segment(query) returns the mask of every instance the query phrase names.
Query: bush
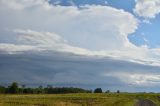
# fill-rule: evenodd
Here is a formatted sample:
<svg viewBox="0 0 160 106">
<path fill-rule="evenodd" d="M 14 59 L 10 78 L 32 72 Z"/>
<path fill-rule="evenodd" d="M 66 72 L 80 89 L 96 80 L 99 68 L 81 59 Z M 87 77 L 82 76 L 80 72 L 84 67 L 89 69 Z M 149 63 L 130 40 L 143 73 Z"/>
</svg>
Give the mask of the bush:
<svg viewBox="0 0 160 106">
<path fill-rule="evenodd" d="M 94 91 L 94 93 L 102 93 L 102 89 L 100 88 L 96 88 Z"/>
</svg>

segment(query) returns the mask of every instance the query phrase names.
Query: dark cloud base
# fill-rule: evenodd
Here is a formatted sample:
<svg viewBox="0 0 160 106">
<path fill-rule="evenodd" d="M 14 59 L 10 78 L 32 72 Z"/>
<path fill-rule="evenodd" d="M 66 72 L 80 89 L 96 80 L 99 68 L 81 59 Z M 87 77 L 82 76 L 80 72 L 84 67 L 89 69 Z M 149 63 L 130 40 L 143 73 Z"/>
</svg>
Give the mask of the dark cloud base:
<svg viewBox="0 0 160 106">
<path fill-rule="evenodd" d="M 107 73 L 117 72 L 121 72 L 140 73 L 150 73 L 150 72 L 159 74 L 159 71 L 160 67 L 150 66 L 119 60 L 114 59 L 110 58 L 86 57 L 88 56 L 77 56 L 70 54 L 66 54 L 54 52 L 50 53 L 33 53 L 11 54 L 0 54 L 0 83 L 3 84 L 8 84 L 12 82 L 12 81 L 16 81 L 20 83 L 24 83 L 29 86 L 33 86 L 44 85 L 50 84 L 54 86 L 67 86 L 80 87 L 89 89 L 93 89 L 97 87 L 101 87 L 105 90 L 109 89 L 113 91 L 117 90 L 118 89 L 122 91 L 127 91 L 132 92 L 137 91 L 153 91 L 158 92 L 158 86 L 148 87 L 148 88 L 141 86 L 136 86 L 131 84 L 127 84 L 122 81 L 118 78 L 113 76 L 104 76 L 108 74 Z"/>
</svg>

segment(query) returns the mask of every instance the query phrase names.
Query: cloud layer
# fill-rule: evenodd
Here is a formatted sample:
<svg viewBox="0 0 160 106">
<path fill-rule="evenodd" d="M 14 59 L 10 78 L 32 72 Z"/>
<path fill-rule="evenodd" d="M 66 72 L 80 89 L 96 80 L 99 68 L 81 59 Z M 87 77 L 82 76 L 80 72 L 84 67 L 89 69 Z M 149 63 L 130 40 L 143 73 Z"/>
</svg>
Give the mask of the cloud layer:
<svg viewBox="0 0 160 106">
<path fill-rule="evenodd" d="M 27 84 L 27 85 L 31 84 L 40 85 L 40 84 L 44 85 L 51 84 L 54 86 L 68 86 L 81 87 L 89 89 L 93 89 L 97 87 L 101 87 L 105 90 L 109 89 L 115 91 L 118 89 L 122 91 L 128 91 L 132 92 L 137 91 L 152 91 L 159 92 L 159 71 L 160 67 L 154 66 L 148 66 L 131 62 L 109 58 L 102 58 L 83 56 L 77 56 L 69 54 L 56 52 L 43 53 L 41 52 L 37 52 L 35 53 L 15 54 L 10 55 L 6 54 L 0 54 L 1 61 L 0 62 L 1 72 L 0 79 L 0 83 L 9 83 L 13 81 L 16 81 L 22 84 Z"/>
</svg>

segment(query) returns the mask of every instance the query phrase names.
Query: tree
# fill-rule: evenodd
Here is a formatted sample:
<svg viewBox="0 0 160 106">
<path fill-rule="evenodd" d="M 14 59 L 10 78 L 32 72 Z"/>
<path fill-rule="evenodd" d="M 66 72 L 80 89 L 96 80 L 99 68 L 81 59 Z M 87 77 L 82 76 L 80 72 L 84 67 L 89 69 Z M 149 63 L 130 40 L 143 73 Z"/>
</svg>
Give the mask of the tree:
<svg viewBox="0 0 160 106">
<path fill-rule="evenodd" d="M 118 91 L 117 89 L 117 93 L 120 93 L 119 89 Z"/>
<path fill-rule="evenodd" d="M 6 89 L 4 86 L 0 86 L 0 94 L 5 93 Z"/>
<path fill-rule="evenodd" d="M 25 89 L 26 85 L 24 84 L 22 84 L 22 88 Z"/>
<path fill-rule="evenodd" d="M 12 84 L 6 88 L 2 86 L 0 86 L 0 94 L 2 93 L 17 94 L 24 94 L 22 93 L 27 94 L 57 94 L 72 93 L 92 93 L 92 91 L 90 90 L 86 90 L 81 88 L 65 87 L 60 87 L 60 88 L 58 87 L 54 88 L 50 85 L 49 85 L 45 88 L 42 87 L 44 86 L 40 86 L 36 88 L 26 88 L 25 85 L 18 86 L 18 83 L 14 82 Z M 97 93 L 101 93 L 102 91 L 100 87 L 100 91 L 96 91 Z"/>
<path fill-rule="evenodd" d="M 24 93 L 24 90 L 26 86 L 25 84 L 22 84 L 22 93 Z"/>
<path fill-rule="evenodd" d="M 94 93 L 102 93 L 102 89 L 100 88 L 96 88 L 94 91 Z"/>
<path fill-rule="evenodd" d="M 42 85 L 41 85 L 33 91 L 36 91 L 34 92 L 39 94 L 44 93 L 44 90 Z"/>
<path fill-rule="evenodd" d="M 9 93 L 14 94 L 18 93 L 18 83 L 14 82 L 10 85 L 12 86 L 7 87 L 9 88 Z"/>
<path fill-rule="evenodd" d="M 104 93 L 110 93 L 110 90 L 108 90 Z"/>
</svg>

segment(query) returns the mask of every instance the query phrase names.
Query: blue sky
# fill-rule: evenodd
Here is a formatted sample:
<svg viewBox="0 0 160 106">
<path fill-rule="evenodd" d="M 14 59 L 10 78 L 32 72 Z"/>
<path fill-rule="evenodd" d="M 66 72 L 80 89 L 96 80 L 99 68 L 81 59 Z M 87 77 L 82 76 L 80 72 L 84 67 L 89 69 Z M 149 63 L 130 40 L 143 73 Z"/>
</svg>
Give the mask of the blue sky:
<svg viewBox="0 0 160 106">
<path fill-rule="evenodd" d="M 160 21 L 160 0 L 124 0 L 99 0 L 27 0 L 0 0 L 0 73 L 0 84 L 7 84 L 16 81 L 20 83 L 33 84 L 51 84 L 55 86 L 70 86 L 83 87 L 89 89 L 93 89 L 97 87 L 101 87 L 105 90 L 109 89 L 113 91 L 120 89 L 121 91 L 136 92 L 136 91 L 159 92 L 160 78 L 160 39 L 159 35 L 160 33 L 159 29 Z"/>
<path fill-rule="evenodd" d="M 159 23 L 160 17 L 160 15 L 158 15 L 155 19 L 151 19 L 150 22 L 152 23 L 148 24 L 144 23 L 140 25 L 140 27 L 135 33 L 131 35 L 130 40 L 134 42 L 134 43 L 138 45 L 142 45 L 142 44 L 146 43 L 143 38 L 142 36 L 143 36 L 148 40 L 147 45 L 151 48 L 155 48 L 159 47 L 160 43 L 159 44 L 160 36 L 159 38 L 160 32 L 159 28 L 158 30 L 159 26 L 160 22 Z M 133 36 L 135 37 L 132 37 Z"/>
</svg>

